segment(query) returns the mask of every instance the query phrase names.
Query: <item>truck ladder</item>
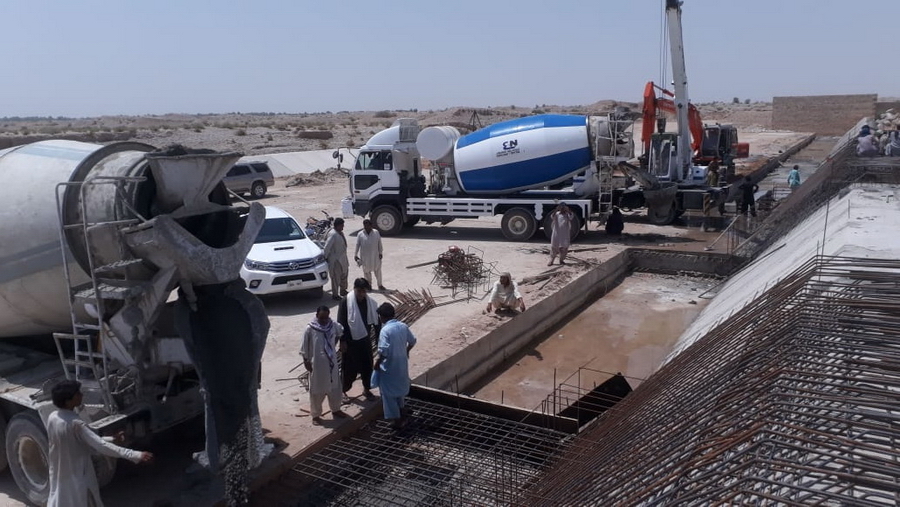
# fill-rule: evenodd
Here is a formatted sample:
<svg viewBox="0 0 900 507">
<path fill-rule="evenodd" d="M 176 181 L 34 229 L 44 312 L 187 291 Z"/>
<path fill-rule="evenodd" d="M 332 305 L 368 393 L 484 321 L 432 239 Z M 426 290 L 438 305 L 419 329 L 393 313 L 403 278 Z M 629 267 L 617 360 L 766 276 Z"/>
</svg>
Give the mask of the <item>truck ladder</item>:
<svg viewBox="0 0 900 507">
<path fill-rule="evenodd" d="M 630 160 L 634 156 L 633 131 L 633 121 L 629 119 L 625 120 L 611 112 L 607 117 L 608 130 L 604 131 L 600 129 L 594 129 L 594 135 L 595 159 L 597 167 L 597 175 L 599 179 L 598 200 L 598 208 L 599 220 L 601 224 L 605 222 L 611 212 L 614 205 L 614 199 L 615 181 L 613 173 L 619 162 Z M 620 154 L 617 148 L 624 140 L 631 148 L 627 154 Z M 607 141 L 612 148 L 610 153 L 604 153 L 598 148 L 603 145 L 602 141 Z"/>
<path fill-rule="evenodd" d="M 56 192 L 60 241 L 63 259 L 63 269 L 68 290 L 72 328 L 72 333 L 52 333 L 66 378 L 80 381 L 85 389 L 99 393 L 107 414 L 117 413 L 117 406 L 111 395 L 109 372 L 109 359 L 105 349 L 111 338 L 111 330 L 104 320 L 108 302 L 135 296 L 141 292 L 141 282 L 128 279 L 128 268 L 142 263 L 142 259 L 136 259 L 122 247 L 123 242 L 117 242 L 120 260 L 104 266 L 98 266 L 93 245 L 95 236 L 103 229 L 112 229 L 112 234 L 119 235 L 122 228 L 146 221 L 138 212 L 129 206 L 124 198 L 124 184 L 146 181 L 145 177 L 114 177 L 100 176 L 81 182 L 65 182 L 57 185 Z M 94 185 L 115 185 L 115 209 L 126 209 L 134 218 L 93 222 L 87 218 L 86 189 Z M 83 235 L 90 278 L 90 284 L 79 283 L 75 278 L 73 263 L 68 254 L 66 235 L 68 230 L 77 230 Z M 77 188 L 81 198 L 81 222 L 65 223 L 62 193 L 69 187 Z"/>
</svg>

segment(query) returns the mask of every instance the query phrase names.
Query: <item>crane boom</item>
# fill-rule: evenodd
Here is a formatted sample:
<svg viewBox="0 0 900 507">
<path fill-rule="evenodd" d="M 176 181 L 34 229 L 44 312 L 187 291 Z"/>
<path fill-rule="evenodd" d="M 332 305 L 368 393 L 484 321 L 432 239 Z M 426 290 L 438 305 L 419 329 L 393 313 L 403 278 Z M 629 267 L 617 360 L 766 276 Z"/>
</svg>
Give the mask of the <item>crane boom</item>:
<svg viewBox="0 0 900 507">
<path fill-rule="evenodd" d="M 684 50 L 681 17 L 681 6 L 683 2 L 679 0 L 666 0 L 666 14 L 673 72 L 675 94 L 674 99 L 676 119 L 678 126 L 678 140 L 676 158 L 676 168 L 681 171 L 677 176 L 677 180 L 686 180 L 690 172 L 692 154 L 688 115 L 689 99 Z"/>
</svg>

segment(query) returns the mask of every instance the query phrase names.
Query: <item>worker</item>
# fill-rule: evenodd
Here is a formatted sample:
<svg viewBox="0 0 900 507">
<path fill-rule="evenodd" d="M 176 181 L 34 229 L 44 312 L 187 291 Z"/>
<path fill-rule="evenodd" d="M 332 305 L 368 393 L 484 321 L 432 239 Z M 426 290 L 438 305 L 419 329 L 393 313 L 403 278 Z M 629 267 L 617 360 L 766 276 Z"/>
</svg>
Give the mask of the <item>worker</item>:
<svg viewBox="0 0 900 507">
<path fill-rule="evenodd" d="M 328 232 L 324 247 L 324 256 L 328 265 L 328 269 L 331 280 L 332 299 L 339 300 L 348 293 L 348 282 L 349 262 L 347 254 L 348 245 L 343 231 L 344 227 L 344 219 L 339 217 L 334 220 L 333 226 L 332 230 Z"/>
<path fill-rule="evenodd" d="M 363 394 L 366 399 L 371 401 L 375 398 L 371 391 L 371 379 L 373 364 L 372 350 L 374 342 L 377 338 L 380 327 L 376 311 L 378 305 L 367 293 L 372 287 L 365 278 L 357 278 L 354 282 L 353 294 L 345 298 L 338 307 L 338 322 L 343 328 L 340 344 L 342 355 L 342 390 L 344 394 L 343 403 L 348 404 L 350 400 L 348 393 L 357 377 L 361 375 L 364 390 Z"/>
<path fill-rule="evenodd" d="M 871 135 L 871 128 L 868 124 L 864 124 L 860 129 L 859 134 L 858 132 L 858 137 L 865 137 Z"/>
<path fill-rule="evenodd" d="M 873 157 L 878 155 L 879 153 L 877 142 L 873 134 L 871 134 L 864 136 L 857 137 L 857 155 L 861 157 Z"/>
<path fill-rule="evenodd" d="M 377 281 L 379 290 L 385 290 L 382 281 L 382 269 L 383 247 L 379 231 L 373 228 L 372 220 L 366 218 L 363 222 L 363 230 L 358 233 L 356 238 L 355 259 L 357 265 L 362 267 L 364 277 L 371 285 L 373 280 L 372 277 L 373 272 Z"/>
<path fill-rule="evenodd" d="M 605 224 L 605 230 L 608 235 L 613 236 L 618 236 L 624 231 L 624 219 L 619 207 L 613 207 L 612 211 Z"/>
<path fill-rule="evenodd" d="M 794 165 L 788 175 L 787 181 L 789 185 L 792 192 L 798 188 L 801 182 L 800 179 L 799 165 Z"/>
<path fill-rule="evenodd" d="M 500 275 L 499 279 L 494 286 L 486 309 L 486 313 L 506 311 L 513 311 L 517 308 L 524 313 L 525 305 L 516 283 L 513 281 L 509 272 L 505 272 Z"/>
<path fill-rule="evenodd" d="M 900 130 L 894 130 L 889 133 L 889 143 L 885 149 L 885 155 L 897 157 L 900 156 Z"/>
<path fill-rule="evenodd" d="M 575 214 L 564 202 L 560 202 L 557 207 L 550 215 L 550 222 L 552 230 L 551 235 L 551 257 L 548 266 L 552 264 L 558 254 L 559 256 L 561 265 L 565 265 L 565 260 L 571 240 L 572 231 L 572 227 L 575 220 Z"/>
<path fill-rule="evenodd" d="M 748 174 L 745 178 L 743 183 L 738 188 L 741 192 L 742 199 L 741 200 L 740 214 L 745 214 L 749 208 L 750 212 L 753 217 L 756 217 L 755 194 L 759 189 L 758 185 L 754 184 L 751 177 Z"/>
<path fill-rule="evenodd" d="M 323 402 L 326 397 L 334 419 L 345 418 L 349 416 L 341 410 L 342 392 L 342 385 L 337 355 L 338 342 L 343 333 L 343 327 L 331 319 L 329 307 L 323 305 L 317 308 L 315 319 L 309 323 L 303 336 L 300 351 L 305 369 L 309 372 L 309 390 L 310 414 L 314 425 L 322 425 L 322 408 Z"/>
<path fill-rule="evenodd" d="M 409 394 L 410 382 L 408 364 L 409 353 L 415 345 L 417 340 L 407 325 L 395 319 L 395 308 L 389 303 L 384 303 L 376 310 L 382 326 L 379 336 L 375 366 L 379 374 L 379 387 L 381 394 L 385 420 L 392 421 L 392 427 L 397 430 L 402 430 L 407 424 L 409 420 L 409 414 L 405 406 L 405 396 Z"/>
<path fill-rule="evenodd" d="M 719 183 L 719 164 L 717 160 L 713 160 L 707 168 L 705 184 L 710 187 L 718 187 Z"/>
<path fill-rule="evenodd" d="M 91 455 L 95 454 L 117 458 L 127 459 L 135 463 L 148 463 L 154 458 L 150 452 L 135 451 L 113 444 L 111 438 L 102 438 L 87 425 L 74 410 L 82 405 L 83 397 L 80 382 L 73 380 L 62 380 L 51 389 L 51 400 L 58 409 L 50 414 L 46 423 L 47 436 L 49 444 L 49 480 L 50 488 L 47 507 L 79 507 L 86 506 L 103 507 L 99 491 L 99 487 Z"/>
</svg>

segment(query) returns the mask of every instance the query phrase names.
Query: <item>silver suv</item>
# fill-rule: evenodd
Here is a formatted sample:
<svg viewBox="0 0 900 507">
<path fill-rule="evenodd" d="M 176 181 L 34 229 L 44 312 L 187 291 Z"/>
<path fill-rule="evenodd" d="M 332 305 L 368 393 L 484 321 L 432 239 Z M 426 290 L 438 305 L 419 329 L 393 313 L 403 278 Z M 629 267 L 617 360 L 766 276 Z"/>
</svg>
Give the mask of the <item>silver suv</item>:
<svg viewBox="0 0 900 507">
<path fill-rule="evenodd" d="M 234 165 L 222 180 L 228 189 L 239 195 L 249 192 L 253 198 L 259 199 L 266 195 L 268 187 L 274 185 L 274 175 L 266 162 L 242 162 Z"/>
</svg>

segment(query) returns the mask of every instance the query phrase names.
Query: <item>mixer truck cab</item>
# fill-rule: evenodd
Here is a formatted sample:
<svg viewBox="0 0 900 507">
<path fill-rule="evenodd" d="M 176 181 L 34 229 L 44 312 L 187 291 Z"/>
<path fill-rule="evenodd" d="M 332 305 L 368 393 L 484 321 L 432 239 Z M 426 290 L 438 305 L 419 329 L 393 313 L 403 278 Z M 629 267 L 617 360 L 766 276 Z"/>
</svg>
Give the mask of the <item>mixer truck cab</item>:
<svg viewBox="0 0 900 507">
<path fill-rule="evenodd" d="M 414 119 L 399 119 L 389 128 L 377 133 L 361 148 L 350 179 L 352 209 L 356 215 L 369 216 L 384 236 L 397 234 L 421 221 L 445 224 L 455 219 L 502 216 L 501 229 L 507 240 L 527 241 L 541 228 L 550 237 L 549 215 L 560 201 L 566 201 L 576 213 L 578 226 L 573 228 L 573 238 L 600 205 L 601 190 L 597 183 L 598 163 L 607 163 L 606 157 L 621 158 L 617 152 L 622 146 L 632 146 L 629 133 L 627 141 L 622 136 L 631 120 L 616 125 L 606 119 L 575 115 L 548 114 L 516 119 L 498 123 L 464 136 L 451 126 L 435 126 L 421 129 Z M 606 203 L 611 202 L 608 190 Z"/>
<path fill-rule="evenodd" d="M 327 265 L 322 249 L 310 239 L 292 216 L 280 208 L 267 205 L 265 220 L 247 257 L 240 271 L 240 276 L 245 282 L 249 291 L 258 295 L 272 294 L 281 292 L 309 290 L 321 294 L 328 279 Z"/>
</svg>

